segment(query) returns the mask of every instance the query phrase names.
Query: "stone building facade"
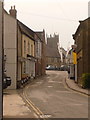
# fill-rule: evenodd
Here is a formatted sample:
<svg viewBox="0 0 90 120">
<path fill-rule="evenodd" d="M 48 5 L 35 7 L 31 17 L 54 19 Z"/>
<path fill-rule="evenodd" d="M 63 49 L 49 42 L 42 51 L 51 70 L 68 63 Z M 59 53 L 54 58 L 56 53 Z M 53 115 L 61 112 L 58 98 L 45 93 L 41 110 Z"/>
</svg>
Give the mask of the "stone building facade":
<svg viewBox="0 0 90 120">
<path fill-rule="evenodd" d="M 46 51 L 45 53 L 46 49 L 45 34 L 45 30 L 41 31 L 37 31 L 35 32 L 37 35 L 39 39 L 38 44 L 38 49 L 37 50 L 39 54 L 39 56 L 37 56 L 36 70 L 37 75 L 45 75 L 46 73 L 45 69 L 46 65 Z M 37 52 L 36 51 L 36 53 L 37 53 Z"/>
<path fill-rule="evenodd" d="M 89 35 L 90 31 L 90 18 L 85 19 L 87 20 L 81 21 L 80 20 L 80 25 L 78 27 L 74 35 L 73 34 L 74 41 L 75 39 L 75 43 L 77 46 L 76 50 L 77 56 L 77 79 L 78 83 L 81 83 L 81 78 L 83 73 L 90 73 L 90 33 Z"/>
<path fill-rule="evenodd" d="M 12 80 L 11 87 L 10 85 L 9 89 L 16 89 L 19 84 L 26 80 L 27 77 L 31 78 L 35 78 L 36 76 L 36 67 L 37 67 L 37 72 L 39 71 L 40 76 L 45 74 L 45 51 L 44 53 L 45 45 L 45 33 L 44 29 L 42 32 L 36 32 L 32 30 L 24 24 L 21 21 L 17 20 L 17 12 L 14 5 L 14 7 L 11 7 L 9 15 L 4 9 L 4 54 L 6 59 L 5 63 L 5 67 L 7 76 L 10 76 Z M 41 64 L 38 64 L 38 67 L 36 65 L 37 61 Z M 37 48 L 37 54 L 36 51 L 36 46 Z M 37 36 L 35 39 L 35 35 Z M 38 43 L 37 45 L 35 44 Z"/>
<path fill-rule="evenodd" d="M 17 51 L 18 56 L 17 54 L 18 60 L 17 68 L 18 72 L 18 81 L 27 77 L 27 76 L 30 77 L 35 77 L 35 64 L 36 60 L 35 55 L 35 47 L 34 32 L 32 30 L 19 21 L 17 21 L 18 27 L 18 34 L 17 36 L 18 40 L 17 38 L 18 43 L 17 41 L 18 45 L 17 43 L 18 49 L 18 53 Z"/>
<path fill-rule="evenodd" d="M 59 35 L 54 34 L 54 36 L 49 35 L 51 36 L 47 38 L 46 51 L 46 64 L 47 62 L 46 66 L 50 65 L 51 66 L 55 66 L 53 67 L 59 68 L 61 65 L 61 59 L 58 48 L 59 39 Z"/>
</svg>

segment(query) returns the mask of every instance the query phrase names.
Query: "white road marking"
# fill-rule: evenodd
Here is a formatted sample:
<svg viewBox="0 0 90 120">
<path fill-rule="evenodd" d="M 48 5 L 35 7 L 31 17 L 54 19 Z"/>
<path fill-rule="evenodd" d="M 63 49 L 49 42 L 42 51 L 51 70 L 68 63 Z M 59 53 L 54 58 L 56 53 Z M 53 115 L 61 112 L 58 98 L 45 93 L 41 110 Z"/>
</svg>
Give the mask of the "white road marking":
<svg viewBox="0 0 90 120">
<path fill-rule="evenodd" d="M 50 115 L 40 115 L 40 118 L 50 118 L 52 116 Z"/>
<path fill-rule="evenodd" d="M 54 86 L 46 86 L 50 88 Z"/>
</svg>

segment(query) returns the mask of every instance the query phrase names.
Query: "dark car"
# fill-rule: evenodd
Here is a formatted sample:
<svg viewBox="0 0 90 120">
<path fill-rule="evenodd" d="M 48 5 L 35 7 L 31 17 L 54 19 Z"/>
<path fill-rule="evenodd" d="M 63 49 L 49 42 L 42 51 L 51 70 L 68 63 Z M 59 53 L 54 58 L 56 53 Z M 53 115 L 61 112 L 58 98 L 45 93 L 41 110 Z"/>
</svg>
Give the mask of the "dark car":
<svg viewBox="0 0 90 120">
<path fill-rule="evenodd" d="M 3 89 L 7 89 L 6 88 L 11 85 L 11 78 L 9 77 L 5 74 L 4 73 L 3 80 Z"/>
</svg>

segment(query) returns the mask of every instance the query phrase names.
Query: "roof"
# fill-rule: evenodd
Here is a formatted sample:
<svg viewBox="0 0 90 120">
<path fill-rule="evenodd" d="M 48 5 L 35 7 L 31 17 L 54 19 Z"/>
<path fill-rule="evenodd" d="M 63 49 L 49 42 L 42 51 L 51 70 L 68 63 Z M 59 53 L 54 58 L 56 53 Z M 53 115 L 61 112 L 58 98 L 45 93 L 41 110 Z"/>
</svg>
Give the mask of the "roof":
<svg viewBox="0 0 90 120">
<path fill-rule="evenodd" d="M 12 16 L 4 9 L 4 13 L 8 15 L 10 17 L 14 19 L 17 19 Z"/>
<path fill-rule="evenodd" d="M 35 32 L 37 35 L 41 40 L 42 41 L 44 41 L 44 33 L 45 35 L 44 31 L 45 30 L 41 31 L 35 31 Z"/>
<path fill-rule="evenodd" d="M 46 57 L 53 57 L 58 58 L 59 57 L 60 59 L 60 55 L 58 49 L 57 47 L 57 49 L 49 47 L 50 46 L 46 46 Z"/>
<path fill-rule="evenodd" d="M 83 24 L 88 21 L 90 21 L 90 17 L 88 17 L 88 18 L 82 21 L 79 21 L 80 24 L 79 25 L 75 33 L 75 34 L 72 35 L 74 40 L 79 31 L 82 25 Z"/>
<path fill-rule="evenodd" d="M 37 32 L 36 32 L 32 30 L 20 21 L 18 19 L 17 21 L 19 26 L 22 32 L 33 40 L 35 41 L 35 36 L 33 35 L 37 35 L 38 38 L 42 41 L 43 41 L 43 36 L 42 35 L 43 31 Z"/>
<path fill-rule="evenodd" d="M 21 22 L 18 20 L 17 21 L 17 22 L 22 32 L 23 33 L 32 39 L 35 40 L 34 37 L 35 32 L 29 28 Z"/>
<path fill-rule="evenodd" d="M 9 15 L 7 11 L 4 9 L 4 13 L 8 14 Z"/>
</svg>

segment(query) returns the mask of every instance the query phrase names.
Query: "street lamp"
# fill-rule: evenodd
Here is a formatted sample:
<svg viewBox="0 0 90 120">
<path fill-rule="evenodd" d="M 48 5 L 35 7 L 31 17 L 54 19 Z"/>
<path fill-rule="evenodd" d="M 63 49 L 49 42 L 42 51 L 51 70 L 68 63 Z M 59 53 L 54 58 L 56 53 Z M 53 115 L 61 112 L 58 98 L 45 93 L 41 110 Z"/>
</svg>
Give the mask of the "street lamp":
<svg viewBox="0 0 90 120">
<path fill-rule="evenodd" d="M 71 46 L 74 50 L 77 48 L 77 45 L 75 44 Z"/>
</svg>

